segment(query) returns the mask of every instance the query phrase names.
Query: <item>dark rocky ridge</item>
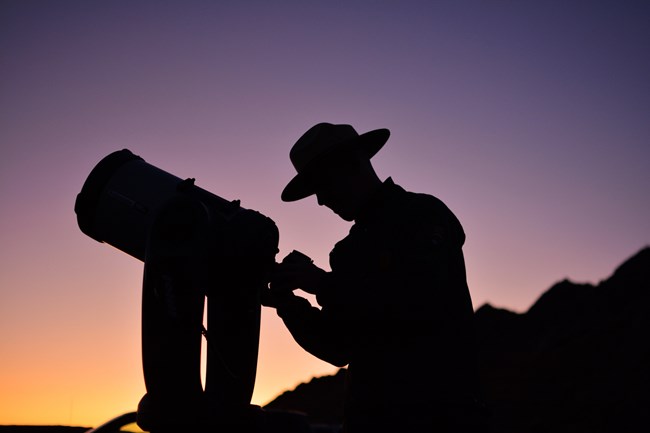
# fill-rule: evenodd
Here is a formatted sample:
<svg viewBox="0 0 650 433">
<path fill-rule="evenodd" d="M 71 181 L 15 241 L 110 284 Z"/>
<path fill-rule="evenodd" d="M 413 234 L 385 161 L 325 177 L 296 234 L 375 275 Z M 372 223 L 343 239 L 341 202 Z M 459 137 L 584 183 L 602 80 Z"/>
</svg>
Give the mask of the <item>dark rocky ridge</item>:
<svg viewBox="0 0 650 433">
<path fill-rule="evenodd" d="M 620 265 L 611 276 L 596 285 L 575 283 L 568 280 L 560 281 L 545 292 L 526 313 L 520 314 L 486 304 L 476 311 L 480 366 L 485 392 L 485 399 L 491 410 L 493 433 L 555 433 L 570 432 L 609 433 L 649 431 L 650 425 L 647 415 L 650 402 L 650 316 L 647 311 L 650 305 L 650 247 L 646 247 Z M 335 375 L 317 378 L 281 395 L 265 407 L 270 409 L 295 410 L 307 413 L 314 423 L 340 423 L 344 371 Z"/>
</svg>

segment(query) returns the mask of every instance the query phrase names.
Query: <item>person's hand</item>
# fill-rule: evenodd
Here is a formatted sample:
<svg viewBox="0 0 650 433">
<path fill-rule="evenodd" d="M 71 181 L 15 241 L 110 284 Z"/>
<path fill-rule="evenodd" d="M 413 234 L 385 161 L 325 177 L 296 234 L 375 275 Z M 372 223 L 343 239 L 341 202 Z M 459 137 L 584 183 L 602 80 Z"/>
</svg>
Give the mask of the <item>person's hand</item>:
<svg viewBox="0 0 650 433">
<path fill-rule="evenodd" d="M 312 263 L 311 259 L 299 253 L 291 253 L 280 263 L 275 265 L 270 278 L 270 289 L 272 293 L 292 292 L 293 290 L 300 289 L 311 294 L 316 294 L 321 284 L 321 280 L 327 272 Z"/>
<path fill-rule="evenodd" d="M 264 288 L 261 293 L 261 304 L 266 307 L 276 308 L 280 307 L 286 303 L 289 298 L 295 296 L 291 291 L 281 291 L 283 292 L 274 291 L 269 288 Z"/>
</svg>

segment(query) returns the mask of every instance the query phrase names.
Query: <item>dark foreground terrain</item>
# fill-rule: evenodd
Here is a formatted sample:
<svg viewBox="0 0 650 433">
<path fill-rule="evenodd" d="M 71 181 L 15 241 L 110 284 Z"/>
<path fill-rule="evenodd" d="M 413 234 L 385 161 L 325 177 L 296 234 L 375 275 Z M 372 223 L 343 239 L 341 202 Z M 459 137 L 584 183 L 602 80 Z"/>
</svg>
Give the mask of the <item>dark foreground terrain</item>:
<svg viewBox="0 0 650 433">
<path fill-rule="evenodd" d="M 0 426 L 0 433 L 83 433 L 87 431 L 91 427 L 81 427 L 59 426 L 17 426 L 9 425 L 7 426 Z"/>
</svg>

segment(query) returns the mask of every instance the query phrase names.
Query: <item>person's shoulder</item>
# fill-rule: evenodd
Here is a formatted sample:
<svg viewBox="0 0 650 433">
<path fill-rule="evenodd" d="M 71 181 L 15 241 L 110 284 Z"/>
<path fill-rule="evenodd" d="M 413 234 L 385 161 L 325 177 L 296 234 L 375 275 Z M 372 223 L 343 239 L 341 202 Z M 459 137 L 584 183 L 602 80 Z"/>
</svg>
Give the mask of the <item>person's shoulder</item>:
<svg viewBox="0 0 650 433">
<path fill-rule="evenodd" d="M 402 201 L 403 205 L 410 209 L 417 211 L 445 212 L 451 213 L 451 211 L 447 205 L 438 197 L 430 193 L 413 191 L 407 190 L 401 186 L 393 182 L 391 187 L 394 189 L 396 197 L 397 195 L 400 201 Z"/>
<path fill-rule="evenodd" d="M 399 203 L 403 217 L 409 220 L 415 225 L 423 224 L 427 226 L 444 227 L 446 231 L 457 234 L 454 237 L 464 242 L 464 230 L 460 221 L 453 211 L 447 205 L 443 200 L 430 193 L 410 191 L 405 189 L 399 185 L 395 184 L 400 196 Z"/>
</svg>

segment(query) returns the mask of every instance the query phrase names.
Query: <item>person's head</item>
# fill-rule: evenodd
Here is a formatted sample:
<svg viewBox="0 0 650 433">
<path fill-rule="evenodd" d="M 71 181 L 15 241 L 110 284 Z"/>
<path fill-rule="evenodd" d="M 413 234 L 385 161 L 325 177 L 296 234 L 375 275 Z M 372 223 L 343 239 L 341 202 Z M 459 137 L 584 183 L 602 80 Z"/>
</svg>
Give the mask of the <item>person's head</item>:
<svg viewBox="0 0 650 433">
<path fill-rule="evenodd" d="M 378 129 L 359 135 L 352 126 L 343 124 L 319 123 L 311 128 L 295 143 L 290 152 L 290 158 L 297 172 L 296 176 L 290 181 L 283 191 L 281 196 L 283 201 L 295 201 L 315 194 L 319 204 L 326 206 L 348 222 L 354 220 L 369 197 L 381 183 L 372 166 L 370 160 L 388 140 L 390 133 L 387 129 Z"/>
</svg>

